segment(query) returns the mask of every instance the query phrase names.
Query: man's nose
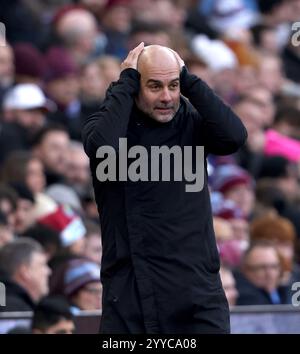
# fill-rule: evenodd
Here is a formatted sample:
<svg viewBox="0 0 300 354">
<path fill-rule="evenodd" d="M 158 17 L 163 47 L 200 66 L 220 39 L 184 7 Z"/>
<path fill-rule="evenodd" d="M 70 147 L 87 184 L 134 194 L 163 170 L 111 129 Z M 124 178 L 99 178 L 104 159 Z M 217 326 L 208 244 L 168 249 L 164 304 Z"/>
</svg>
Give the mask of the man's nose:
<svg viewBox="0 0 300 354">
<path fill-rule="evenodd" d="M 163 89 L 163 90 L 161 94 L 161 97 L 160 98 L 162 102 L 170 102 L 171 100 L 171 96 L 169 91 L 168 88 L 167 88 Z"/>
</svg>

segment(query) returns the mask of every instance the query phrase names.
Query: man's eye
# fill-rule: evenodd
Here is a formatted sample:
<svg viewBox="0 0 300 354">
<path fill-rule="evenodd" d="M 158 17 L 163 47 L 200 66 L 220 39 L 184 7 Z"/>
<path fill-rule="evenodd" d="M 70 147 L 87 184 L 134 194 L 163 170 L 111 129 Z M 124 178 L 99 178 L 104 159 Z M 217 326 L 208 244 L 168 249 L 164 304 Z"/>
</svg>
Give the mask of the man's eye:
<svg viewBox="0 0 300 354">
<path fill-rule="evenodd" d="M 153 90 L 158 90 L 159 88 L 159 86 L 157 85 L 154 85 L 150 86 L 150 89 Z"/>
<path fill-rule="evenodd" d="M 179 85 L 178 83 L 174 83 L 170 85 L 171 90 L 172 89 L 176 89 Z"/>
</svg>

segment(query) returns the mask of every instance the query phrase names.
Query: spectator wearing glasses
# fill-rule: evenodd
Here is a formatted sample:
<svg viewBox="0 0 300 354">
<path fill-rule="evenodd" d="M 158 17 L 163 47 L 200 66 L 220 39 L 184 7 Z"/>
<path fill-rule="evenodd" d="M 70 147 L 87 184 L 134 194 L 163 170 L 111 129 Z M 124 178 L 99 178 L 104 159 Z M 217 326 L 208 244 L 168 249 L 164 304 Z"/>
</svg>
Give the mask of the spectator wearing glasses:
<svg viewBox="0 0 300 354">
<path fill-rule="evenodd" d="M 241 267 L 241 273 L 236 273 L 236 283 L 239 294 L 237 305 L 260 305 L 283 304 L 288 303 L 287 295 L 288 293 L 286 287 L 279 286 L 279 282 L 281 277 L 281 270 L 280 259 L 275 247 L 271 244 L 265 241 L 260 241 L 251 245 L 245 253 L 244 256 Z"/>
</svg>

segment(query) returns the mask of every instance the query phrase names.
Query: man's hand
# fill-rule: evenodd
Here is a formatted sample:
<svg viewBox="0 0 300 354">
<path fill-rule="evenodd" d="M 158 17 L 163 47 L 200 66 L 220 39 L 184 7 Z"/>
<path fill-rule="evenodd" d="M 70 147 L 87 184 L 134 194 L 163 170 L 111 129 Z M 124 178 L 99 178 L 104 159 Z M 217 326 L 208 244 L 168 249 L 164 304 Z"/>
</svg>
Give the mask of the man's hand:
<svg viewBox="0 0 300 354">
<path fill-rule="evenodd" d="M 137 70 L 137 64 L 139 56 L 143 50 L 144 48 L 144 42 L 141 42 L 139 45 L 129 52 L 129 53 L 126 59 L 122 62 L 121 67 L 121 71 L 126 70 L 124 69 L 132 68 L 136 70 Z"/>
</svg>

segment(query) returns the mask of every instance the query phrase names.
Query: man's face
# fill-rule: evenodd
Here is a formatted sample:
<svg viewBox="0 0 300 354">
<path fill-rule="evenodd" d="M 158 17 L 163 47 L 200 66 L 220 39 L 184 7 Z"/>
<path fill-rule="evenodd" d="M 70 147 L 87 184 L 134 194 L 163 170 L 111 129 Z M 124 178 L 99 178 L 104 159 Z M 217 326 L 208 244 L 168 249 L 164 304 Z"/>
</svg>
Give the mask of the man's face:
<svg viewBox="0 0 300 354">
<path fill-rule="evenodd" d="M 67 162 L 67 153 L 69 145 L 70 140 L 69 139 L 68 134 L 62 131 L 52 131 L 46 135 L 38 148 L 38 154 L 44 164 L 46 168 L 57 173 L 64 174 L 66 170 Z"/>
<path fill-rule="evenodd" d="M 15 118 L 19 125 L 26 129 L 31 133 L 33 133 L 37 131 L 44 125 L 45 121 L 45 115 L 42 109 L 36 108 L 38 109 L 22 110 L 17 110 L 14 112 Z"/>
<path fill-rule="evenodd" d="M 25 232 L 34 222 L 34 217 L 33 212 L 34 204 L 32 201 L 24 199 L 19 199 L 17 203 L 17 209 L 15 213 L 15 221 L 14 230 L 17 234 L 21 234 Z"/>
<path fill-rule="evenodd" d="M 83 149 L 74 149 L 70 148 L 68 155 L 68 159 L 66 175 L 67 178 L 72 184 L 85 186 L 89 183 L 90 179 L 89 164 L 89 160 Z"/>
<path fill-rule="evenodd" d="M 86 285 L 78 291 L 76 295 L 74 296 L 72 300 L 76 306 L 77 306 L 82 310 L 98 310 L 102 308 L 102 285 L 100 281 L 98 282 L 93 282 Z"/>
<path fill-rule="evenodd" d="M 53 80 L 47 84 L 47 92 L 56 103 L 67 106 L 75 100 L 76 100 L 80 89 L 78 77 L 74 75 L 70 75 L 65 77 Z"/>
<path fill-rule="evenodd" d="M 272 247 L 255 247 L 248 255 L 244 268 L 244 271 L 246 278 L 256 286 L 263 289 L 269 293 L 277 288 L 280 275 L 280 262 L 276 250 Z"/>
<path fill-rule="evenodd" d="M 27 266 L 27 277 L 28 281 L 27 282 L 28 286 L 31 296 L 35 301 L 39 301 L 42 297 L 48 294 L 49 290 L 49 277 L 51 273 L 50 269 L 47 264 L 47 258 L 45 254 L 38 252 L 34 252 L 30 262 Z"/>
<path fill-rule="evenodd" d="M 140 70 L 141 76 L 141 82 L 139 94 L 136 100 L 137 105 L 140 110 L 147 114 L 153 119 L 159 122 L 164 123 L 173 119 L 179 107 L 180 101 L 180 96 L 179 67 L 176 61 L 170 61 L 162 60 L 162 63 L 149 63 L 143 65 Z"/>
</svg>

